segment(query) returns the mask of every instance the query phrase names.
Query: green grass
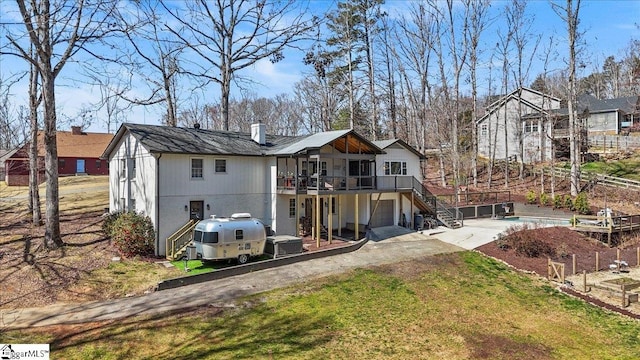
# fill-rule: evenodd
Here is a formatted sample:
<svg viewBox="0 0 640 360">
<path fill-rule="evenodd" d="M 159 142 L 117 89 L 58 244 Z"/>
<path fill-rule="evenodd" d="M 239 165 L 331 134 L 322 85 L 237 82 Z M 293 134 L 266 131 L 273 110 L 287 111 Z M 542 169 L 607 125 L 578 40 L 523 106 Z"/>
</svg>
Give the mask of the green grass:
<svg viewBox="0 0 640 360">
<path fill-rule="evenodd" d="M 307 283 L 241 299 L 233 309 L 206 308 L 153 318 L 141 317 L 76 327 L 4 332 L 1 342 L 51 343 L 52 358 L 79 359 L 174 359 L 406 359 L 410 358 L 443 359 L 489 358 L 494 359 L 586 359 L 640 359 L 640 323 L 597 308 L 558 292 L 545 281 L 514 272 L 500 263 L 473 252 L 466 252 L 432 257 L 427 259 L 369 269 L 359 269 L 342 275 L 312 280 Z"/>
<path fill-rule="evenodd" d="M 191 260 L 187 261 L 187 267 L 190 271 L 185 271 L 185 264 L 184 260 L 180 260 L 172 261 L 171 264 L 173 265 L 183 273 L 186 275 L 195 275 L 203 273 L 211 272 L 217 270 L 237 265 L 237 262 L 232 259 L 230 260 L 213 261 Z M 250 259 L 250 262 L 254 262 L 258 261 L 271 259 L 271 257 L 267 255 L 263 255 L 258 257 L 254 257 Z"/>
<path fill-rule="evenodd" d="M 604 162 L 604 161 L 586 163 L 582 165 L 582 170 L 602 174 L 634 180 L 640 180 L 640 159 L 636 158 L 628 159 Z"/>
</svg>

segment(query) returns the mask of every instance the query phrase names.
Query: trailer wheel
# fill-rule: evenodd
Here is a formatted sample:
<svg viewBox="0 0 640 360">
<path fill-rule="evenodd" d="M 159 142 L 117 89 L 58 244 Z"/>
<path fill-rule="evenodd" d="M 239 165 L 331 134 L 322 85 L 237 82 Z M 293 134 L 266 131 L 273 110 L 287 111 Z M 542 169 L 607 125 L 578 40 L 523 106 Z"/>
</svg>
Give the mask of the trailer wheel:
<svg viewBox="0 0 640 360">
<path fill-rule="evenodd" d="M 249 258 L 248 254 L 242 254 L 238 256 L 238 263 L 240 264 L 244 264 L 248 262 Z"/>
</svg>

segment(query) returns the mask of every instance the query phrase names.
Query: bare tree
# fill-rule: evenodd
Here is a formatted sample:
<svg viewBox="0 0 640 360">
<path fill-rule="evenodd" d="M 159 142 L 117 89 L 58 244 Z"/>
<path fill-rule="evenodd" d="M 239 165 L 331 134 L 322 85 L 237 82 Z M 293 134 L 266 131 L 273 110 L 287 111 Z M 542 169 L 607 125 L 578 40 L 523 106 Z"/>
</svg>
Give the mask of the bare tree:
<svg viewBox="0 0 640 360">
<path fill-rule="evenodd" d="M 113 30 L 114 21 L 113 17 L 118 3 L 112 1 L 106 2 L 81 0 L 71 3 L 66 1 L 52 2 L 48 0 L 16 0 L 24 27 L 23 31 L 7 32 L 7 38 L 13 50 L 2 51 L 0 54 L 14 55 L 25 60 L 35 68 L 40 76 L 43 106 L 44 127 L 45 168 L 47 187 L 46 191 L 45 246 L 55 248 L 64 245 L 60 232 L 58 180 L 58 160 L 56 135 L 57 119 L 56 114 L 55 81 L 66 63 L 81 50 L 89 50 L 84 47 L 92 40 L 103 36 Z M 33 56 L 30 51 L 32 46 L 34 51 Z"/>
<path fill-rule="evenodd" d="M 576 66 L 577 42 L 581 34 L 578 32 L 579 14 L 581 0 L 566 0 L 566 6 L 562 7 L 556 3 L 552 3 L 552 6 L 557 15 L 565 22 L 567 26 L 569 62 L 568 65 L 568 101 L 569 123 L 570 156 L 571 172 L 570 180 L 571 196 L 577 196 L 580 186 L 580 166 L 581 160 L 580 156 L 581 152 L 580 134 L 581 130 L 577 114 L 576 91 L 577 84 L 576 75 Z"/>
<path fill-rule="evenodd" d="M 516 66 L 513 70 L 513 77 L 516 83 L 518 90 L 517 96 L 518 104 L 518 120 L 515 125 L 514 134 L 518 144 L 517 152 L 519 159 L 519 178 L 522 179 L 524 175 L 524 140 L 523 125 L 521 120 L 523 113 L 522 91 L 528 79 L 530 68 L 533 62 L 541 36 L 535 36 L 530 32 L 535 18 L 533 14 L 528 14 L 526 10 L 527 2 L 523 0 L 512 0 L 511 5 L 507 7 L 507 13 L 508 21 L 511 26 L 512 38 L 516 54 Z M 532 48 L 528 46 L 533 38 L 533 43 Z"/>
<path fill-rule="evenodd" d="M 30 126 L 29 149 L 29 208 L 32 218 L 32 224 L 39 226 L 42 224 L 41 204 L 39 194 L 39 183 L 40 172 L 38 148 L 38 138 L 39 122 L 38 109 L 42 99 L 39 92 L 39 74 L 35 66 L 31 63 L 30 67 L 29 96 L 29 122 Z"/>
<path fill-rule="evenodd" d="M 307 19 L 304 6 L 294 0 L 281 1 L 261 0 L 253 2 L 242 0 L 219 0 L 213 1 L 199 0 L 185 3 L 186 11 L 163 4 L 164 8 L 179 25 L 166 24 L 167 28 L 175 35 L 188 53 L 191 61 L 181 67 L 181 71 L 209 83 L 213 82 L 220 86 L 221 96 L 221 113 L 225 130 L 229 130 L 229 101 L 232 81 L 236 80 L 240 71 L 264 59 L 270 59 L 273 63 L 283 59 L 283 51 L 287 48 L 295 45 L 307 31 L 316 26 L 318 21 L 315 17 Z"/>
<path fill-rule="evenodd" d="M 490 6 L 490 0 L 471 0 L 468 4 L 470 12 L 469 21 L 469 26 L 465 28 L 466 43 L 469 49 L 469 60 L 468 64 L 470 75 L 472 98 L 472 113 L 471 117 L 472 121 L 472 144 L 471 165 L 473 182 L 473 186 L 477 188 L 477 166 L 478 150 L 477 127 L 474 123 L 478 117 L 477 100 L 478 93 L 477 70 L 478 57 L 480 52 L 479 46 L 480 38 L 482 34 L 489 22 L 488 13 Z"/>
</svg>

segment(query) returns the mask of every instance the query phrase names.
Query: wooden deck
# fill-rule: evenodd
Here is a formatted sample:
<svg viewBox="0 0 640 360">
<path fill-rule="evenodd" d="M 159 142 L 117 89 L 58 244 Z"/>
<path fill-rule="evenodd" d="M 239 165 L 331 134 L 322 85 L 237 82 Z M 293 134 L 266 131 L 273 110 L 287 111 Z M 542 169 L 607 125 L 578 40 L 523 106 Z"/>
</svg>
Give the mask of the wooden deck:
<svg viewBox="0 0 640 360">
<path fill-rule="evenodd" d="M 640 230 L 640 215 L 623 215 L 607 217 L 603 216 L 574 215 L 574 219 L 576 220 L 571 229 L 582 232 L 607 234 L 609 244 L 611 244 L 611 234 L 620 234 Z"/>
</svg>

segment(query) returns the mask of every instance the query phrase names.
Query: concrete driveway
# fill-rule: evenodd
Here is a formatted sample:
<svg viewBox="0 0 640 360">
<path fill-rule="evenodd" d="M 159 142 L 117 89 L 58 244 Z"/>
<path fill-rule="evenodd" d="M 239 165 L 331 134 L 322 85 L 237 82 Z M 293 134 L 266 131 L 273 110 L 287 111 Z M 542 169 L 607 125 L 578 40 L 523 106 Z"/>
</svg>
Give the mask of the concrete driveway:
<svg viewBox="0 0 640 360">
<path fill-rule="evenodd" d="M 354 269 L 420 258 L 437 254 L 462 251 L 462 248 L 439 240 L 417 232 L 407 232 L 403 230 L 383 230 L 373 229 L 379 239 L 367 243 L 359 250 L 349 253 L 306 261 L 208 282 L 157 292 L 142 296 L 78 304 L 56 304 L 41 308 L 31 308 L 11 310 L 0 310 L 0 328 L 22 328 L 40 326 L 110 320 L 140 315 L 155 315 L 178 309 L 209 305 L 224 306 L 233 300 L 243 296 L 262 292 Z"/>
</svg>

